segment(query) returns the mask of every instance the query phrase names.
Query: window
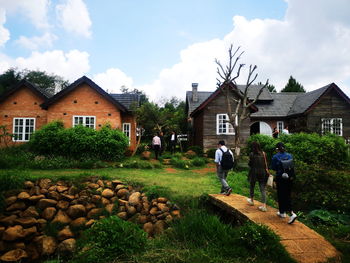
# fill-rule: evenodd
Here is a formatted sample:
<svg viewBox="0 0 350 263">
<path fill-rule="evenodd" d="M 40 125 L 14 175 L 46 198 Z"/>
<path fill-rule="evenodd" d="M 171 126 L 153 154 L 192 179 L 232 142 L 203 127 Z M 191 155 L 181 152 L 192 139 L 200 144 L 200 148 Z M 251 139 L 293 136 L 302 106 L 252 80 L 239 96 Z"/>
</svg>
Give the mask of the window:
<svg viewBox="0 0 350 263">
<path fill-rule="evenodd" d="M 321 119 L 322 123 L 322 132 L 323 134 L 328 133 L 336 134 L 337 135 L 342 136 L 342 118 L 323 118 Z"/>
<path fill-rule="evenodd" d="M 228 122 L 229 118 L 227 114 L 217 114 L 217 134 L 234 134 L 234 129 L 232 125 Z M 236 120 L 237 122 L 237 117 Z"/>
<path fill-rule="evenodd" d="M 129 139 L 129 144 L 130 142 L 130 134 L 131 134 L 130 132 L 131 128 L 130 130 L 131 124 L 129 123 L 123 123 L 123 132 Z"/>
<path fill-rule="evenodd" d="M 277 121 L 277 131 L 278 129 L 279 133 L 283 133 L 282 132 L 284 128 L 284 122 L 282 121 Z"/>
<path fill-rule="evenodd" d="M 94 116 L 73 116 L 73 127 L 80 125 L 84 125 L 83 126 L 95 129 L 95 121 L 96 117 Z"/>
<path fill-rule="evenodd" d="M 13 132 L 14 138 L 13 136 L 13 141 L 29 141 L 31 136 L 35 130 L 35 118 L 14 118 L 13 127 Z"/>
</svg>

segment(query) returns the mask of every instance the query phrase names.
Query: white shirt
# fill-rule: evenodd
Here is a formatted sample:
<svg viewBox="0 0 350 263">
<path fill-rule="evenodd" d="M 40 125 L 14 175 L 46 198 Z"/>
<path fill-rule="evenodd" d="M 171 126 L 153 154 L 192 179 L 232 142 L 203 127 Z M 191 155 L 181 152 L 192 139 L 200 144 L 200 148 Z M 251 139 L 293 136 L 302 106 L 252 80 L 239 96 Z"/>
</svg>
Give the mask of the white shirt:
<svg viewBox="0 0 350 263">
<path fill-rule="evenodd" d="M 175 134 L 172 134 L 171 137 L 171 141 L 175 141 Z"/>
<path fill-rule="evenodd" d="M 282 134 L 289 134 L 289 130 L 287 129 L 283 129 L 282 132 Z"/>
<path fill-rule="evenodd" d="M 158 136 L 154 136 L 152 140 L 152 145 L 161 145 L 161 141 L 159 137 Z"/>
<path fill-rule="evenodd" d="M 215 155 L 215 161 L 214 159 L 215 163 L 216 163 L 220 165 L 220 164 L 222 157 L 224 151 L 225 153 L 228 149 L 227 147 L 223 145 L 224 146 L 222 146 L 218 149 L 216 150 Z M 231 150 L 229 150 L 230 153 L 233 157 L 233 154 Z M 223 152 L 220 150 L 221 148 L 223 151 Z"/>
</svg>

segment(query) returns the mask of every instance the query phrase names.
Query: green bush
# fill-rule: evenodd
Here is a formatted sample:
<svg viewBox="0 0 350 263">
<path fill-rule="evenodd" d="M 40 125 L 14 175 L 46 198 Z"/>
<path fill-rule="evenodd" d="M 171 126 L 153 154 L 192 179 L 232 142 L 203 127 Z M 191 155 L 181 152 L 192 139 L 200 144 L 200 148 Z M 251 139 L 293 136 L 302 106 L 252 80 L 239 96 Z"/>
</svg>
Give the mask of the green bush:
<svg viewBox="0 0 350 263">
<path fill-rule="evenodd" d="M 215 155 L 216 149 L 212 148 L 210 150 L 209 148 L 206 152 L 207 157 L 210 158 L 215 159 Z"/>
<path fill-rule="evenodd" d="M 252 141 L 257 141 L 261 144 L 262 148 L 267 154 L 270 161 L 275 151 L 275 145 L 279 142 L 283 142 L 285 145 L 288 152 L 292 154 L 295 160 L 301 161 L 307 164 L 316 164 L 323 167 L 340 168 L 349 167 L 350 162 L 349 159 L 349 146 L 347 145 L 342 137 L 330 134 L 322 136 L 315 133 L 312 134 L 300 133 L 288 135 L 282 135 L 277 139 L 273 139 L 272 137 L 264 135 L 253 135 L 248 138 L 248 152 Z"/>
<path fill-rule="evenodd" d="M 149 169 L 160 168 L 162 167 L 160 163 L 152 163 L 148 161 L 142 160 L 127 160 L 124 162 L 119 164 L 117 167 L 122 168 L 128 168 L 145 169 Z"/>
<path fill-rule="evenodd" d="M 59 121 L 55 121 L 44 126 L 33 134 L 29 143 L 29 146 L 31 150 L 38 154 L 48 156 L 62 156 L 77 159 L 92 159 L 107 160 L 111 161 L 116 160 L 121 160 L 124 156 L 125 151 L 128 146 L 128 139 L 121 131 L 113 129 L 106 125 L 99 130 L 93 130 L 93 129 L 81 126 L 77 126 L 72 128 L 64 129 L 63 123 Z"/>
<path fill-rule="evenodd" d="M 177 168 L 185 169 L 189 169 L 191 165 L 191 162 L 187 160 L 183 160 L 174 156 L 170 161 L 171 165 Z"/>
<path fill-rule="evenodd" d="M 187 151 L 191 150 L 195 152 L 198 156 L 203 156 L 203 148 L 199 146 L 191 146 L 189 147 L 188 147 Z"/>
<path fill-rule="evenodd" d="M 135 224 L 125 221 L 124 221 L 116 216 L 112 216 L 101 220 L 96 223 L 89 229 L 84 231 L 82 237 L 78 242 L 77 247 L 78 252 L 72 261 L 77 263 L 81 262 L 88 263 L 109 262 L 120 259 L 128 259 L 133 255 L 141 252 L 145 250 L 147 239 L 147 234 Z"/>
<path fill-rule="evenodd" d="M 28 151 L 26 145 L 20 145 L 18 146 L 14 146 L 7 148 L 0 149 L 0 166 L 2 169 L 17 168 L 28 168 L 31 164 L 35 156 L 35 155 Z"/>
<path fill-rule="evenodd" d="M 190 161 L 191 165 L 194 166 L 200 167 L 205 165 L 206 164 L 206 160 L 204 158 L 196 157 Z"/>
</svg>

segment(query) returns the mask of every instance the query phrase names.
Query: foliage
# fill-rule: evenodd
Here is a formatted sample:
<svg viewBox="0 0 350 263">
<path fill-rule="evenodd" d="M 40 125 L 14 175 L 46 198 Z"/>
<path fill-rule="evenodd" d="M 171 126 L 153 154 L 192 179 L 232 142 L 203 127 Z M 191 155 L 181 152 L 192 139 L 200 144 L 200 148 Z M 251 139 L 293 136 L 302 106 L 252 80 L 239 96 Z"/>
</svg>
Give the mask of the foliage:
<svg viewBox="0 0 350 263">
<path fill-rule="evenodd" d="M 342 225 L 349 225 L 350 227 L 350 216 L 348 215 L 343 214 L 333 213 L 327 210 L 319 209 L 315 210 L 313 210 L 307 214 L 306 218 L 314 224 L 317 225 L 327 225 L 331 226 Z"/>
<path fill-rule="evenodd" d="M 184 160 L 181 158 L 179 158 L 175 156 L 173 157 L 172 157 L 170 161 L 171 165 L 177 168 L 185 169 L 189 169 L 191 165 L 191 162 L 188 160 Z"/>
<path fill-rule="evenodd" d="M 78 243 L 78 252 L 72 261 L 77 263 L 81 262 L 88 263 L 108 262 L 116 259 L 116 257 L 120 259 L 128 259 L 133 255 L 144 251 L 147 240 L 146 233 L 140 229 L 137 225 L 126 221 L 124 221 L 116 216 L 112 216 L 101 220 L 96 223 L 89 229 L 84 231 L 82 237 Z"/>
<path fill-rule="evenodd" d="M 303 86 L 298 82 L 291 76 L 290 77 L 287 84 L 286 85 L 281 91 L 282 92 L 306 92 Z"/>
<path fill-rule="evenodd" d="M 190 164 L 193 166 L 201 167 L 205 165 L 206 164 L 206 160 L 204 158 L 196 157 L 194 158 L 190 161 Z"/>
<path fill-rule="evenodd" d="M 208 149 L 206 152 L 207 157 L 210 158 L 215 159 L 215 155 L 216 149 L 214 148 L 210 148 L 212 149 Z"/>
<path fill-rule="evenodd" d="M 186 150 L 191 150 L 195 152 L 198 156 L 203 156 L 203 148 L 199 146 L 191 146 Z"/>
<path fill-rule="evenodd" d="M 35 131 L 30 140 L 29 145 L 30 149 L 36 153 L 44 155 L 63 156 L 76 159 L 85 159 L 83 158 L 106 160 L 119 160 L 124 157 L 124 153 L 128 145 L 128 139 L 121 131 L 112 129 L 108 125 L 104 126 L 99 130 L 93 130 L 93 129 L 81 126 L 77 126 L 72 128 L 64 129 L 63 123 L 59 121 L 55 121 L 44 126 L 39 130 Z"/>
<path fill-rule="evenodd" d="M 160 163 L 158 166 L 156 163 L 152 163 L 148 161 L 142 160 L 128 160 L 124 162 L 117 165 L 117 167 L 124 168 L 129 168 L 144 169 L 148 169 L 161 168 L 161 167 Z"/>
<path fill-rule="evenodd" d="M 269 136 L 259 134 L 250 136 L 248 140 L 248 149 L 250 149 L 251 142 L 255 141 L 259 142 L 263 149 L 267 154 L 269 160 L 271 160 L 273 154 L 275 154 L 275 145 L 280 141 L 284 143 L 288 152 L 292 154 L 294 159 L 305 163 L 318 165 L 323 167 L 338 168 L 346 167 L 350 163 L 349 159 L 348 148 L 343 138 L 335 135 L 329 134 L 321 136 L 315 133 L 310 134 L 304 133 L 295 133 L 297 134 L 285 135 L 281 135 L 277 140 Z"/>
</svg>

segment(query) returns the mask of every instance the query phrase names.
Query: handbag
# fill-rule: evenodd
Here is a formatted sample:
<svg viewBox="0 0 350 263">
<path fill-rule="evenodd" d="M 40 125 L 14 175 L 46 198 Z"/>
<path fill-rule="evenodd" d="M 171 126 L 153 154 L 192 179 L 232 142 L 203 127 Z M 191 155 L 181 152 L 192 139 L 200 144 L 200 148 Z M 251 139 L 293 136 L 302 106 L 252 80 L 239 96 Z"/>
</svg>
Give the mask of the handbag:
<svg viewBox="0 0 350 263">
<path fill-rule="evenodd" d="M 273 177 L 269 172 L 268 168 L 267 163 L 265 152 L 263 152 L 263 154 L 265 162 L 265 168 L 268 175 L 269 175 L 267 181 L 267 186 L 272 187 L 273 187 Z"/>
</svg>

